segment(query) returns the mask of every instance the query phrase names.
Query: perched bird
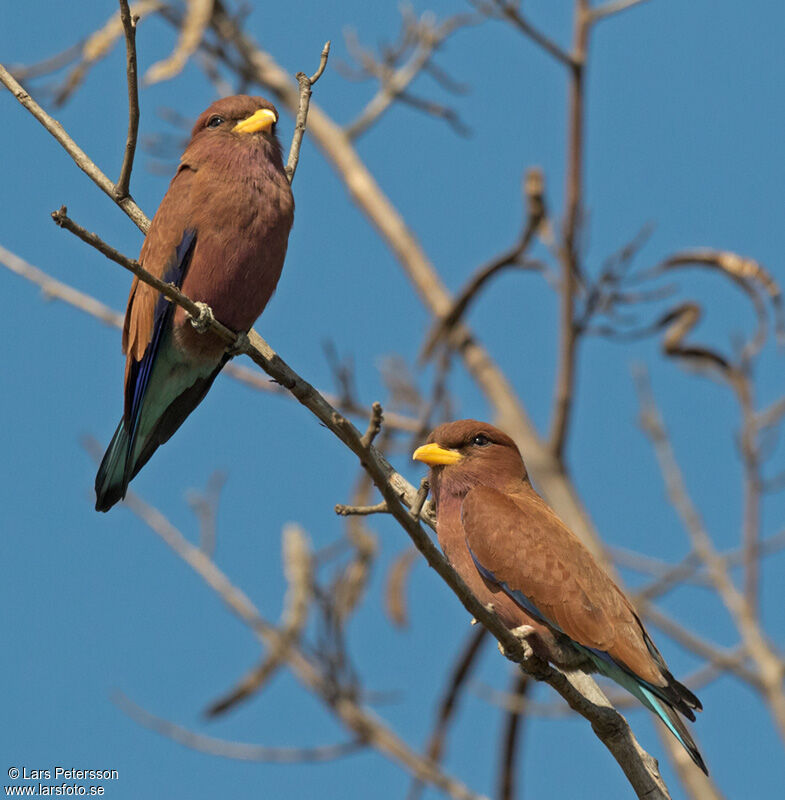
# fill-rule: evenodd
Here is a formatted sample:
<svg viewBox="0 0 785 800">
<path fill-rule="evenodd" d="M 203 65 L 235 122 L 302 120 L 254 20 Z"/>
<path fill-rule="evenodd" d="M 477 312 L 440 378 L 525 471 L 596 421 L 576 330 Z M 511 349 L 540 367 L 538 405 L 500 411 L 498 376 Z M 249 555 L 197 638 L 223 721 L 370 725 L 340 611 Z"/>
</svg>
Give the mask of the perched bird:
<svg viewBox="0 0 785 800">
<path fill-rule="evenodd" d="M 626 596 L 583 545 L 533 489 L 518 448 L 510 437 L 489 424 L 468 419 L 439 425 L 412 457 L 430 466 L 430 482 L 436 507 L 438 540 L 447 558 L 482 604 L 490 603 L 508 628 L 529 627 L 527 639 L 537 654 L 564 668 L 598 672 L 616 681 L 661 719 L 699 767 L 708 774 L 705 764 L 679 713 L 694 722 L 694 711 L 703 708 L 696 696 L 674 678 Z"/>
<path fill-rule="evenodd" d="M 216 319 L 234 331 L 247 332 L 268 303 L 281 274 L 294 212 L 294 203 L 275 130 L 278 114 L 273 105 L 261 97 L 238 95 L 216 101 L 198 118 L 178 169 L 154 217 L 140 253 L 139 263 L 149 272 L 180 287 L 187 296 L 210 307 Z M 131 288 L 123 331 L 123 350 L 126 355 L 124 414 L 96 476 L 96 510 L 106 511 L 124 497 L 129 483 L 160 445 L 167 441 L 204 397 L 229 356 L 217 335 L 197 332 L 186 313 L 135 277 Z"/>
</svg>

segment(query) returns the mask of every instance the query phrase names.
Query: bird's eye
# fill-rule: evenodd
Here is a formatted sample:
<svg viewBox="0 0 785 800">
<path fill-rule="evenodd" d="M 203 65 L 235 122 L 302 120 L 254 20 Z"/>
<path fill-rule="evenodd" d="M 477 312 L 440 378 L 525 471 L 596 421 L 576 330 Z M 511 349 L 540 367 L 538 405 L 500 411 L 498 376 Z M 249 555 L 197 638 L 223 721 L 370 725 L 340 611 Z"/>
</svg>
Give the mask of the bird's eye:
<svg viewBox="0 0 785 800">
<path fill-rule="evenodd" d="M 472 444 L 479 446 L 485 446 L 491 443 L 488 437 L 483 434 L 479 434 L 472 439 Z"/>
<path fill-rule="evenodd" d="M 224 118 L 218 115 L 213 115 L 207 123 L 207 127 L 212 128 L 216 128 L 220 126 L 220 125 L 224 123 Z"/>
</svg>

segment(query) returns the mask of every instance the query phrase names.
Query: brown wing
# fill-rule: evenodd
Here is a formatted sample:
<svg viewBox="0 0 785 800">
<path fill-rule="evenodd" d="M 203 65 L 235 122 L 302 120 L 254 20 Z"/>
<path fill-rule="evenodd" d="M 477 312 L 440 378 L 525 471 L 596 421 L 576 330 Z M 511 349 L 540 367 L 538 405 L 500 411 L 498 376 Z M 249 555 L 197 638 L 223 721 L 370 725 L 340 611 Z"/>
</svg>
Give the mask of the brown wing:
<svg viewBox="0 0 785 800">
<path fill-rule="evenodd" d="M 146 270 L 157 277 L 163 278 L 168 267 L 176 259 L 176 250 L 188 225 L 192 207 L 191 189 L 195 172 L 183 164 L 176 174 L 153 219 L 140 253 L 139 261 Z M 129 360 L 140 361 L 151 338 L 158 292 L 134 277 L 126 310 L 122 342 L 123 350 Z"/>
<path fill-rule="evenodd" d="M 489 487 L 479 486 L 469 491 L 462 504 L 462 521 L 468 546 L 481 566 L 513 592 L 520 592 L 538 609 L 541 615 L 579 644 L 605 651 L 637 675 L 655 685 L 665 685 L 663 673 L 646 644 L 644 631 L 629 601 L 577 538 L 527 484 L 525 491 L 515 495 L 508 495 Z"/>
</svg>

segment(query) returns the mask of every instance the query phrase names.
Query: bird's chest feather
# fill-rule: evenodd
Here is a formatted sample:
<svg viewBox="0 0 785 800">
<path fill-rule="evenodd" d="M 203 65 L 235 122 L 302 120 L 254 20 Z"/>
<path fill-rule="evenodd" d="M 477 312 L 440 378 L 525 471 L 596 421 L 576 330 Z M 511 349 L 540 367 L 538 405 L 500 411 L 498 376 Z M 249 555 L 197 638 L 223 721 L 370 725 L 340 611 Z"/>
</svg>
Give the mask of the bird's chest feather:
<svg viewBox="0 0 785 800">
<path fill-rule="evenodd" d="M 475 596 L 484 604 L 492 603 L 496 612 L 510 628 L 529 622 L 528 616 L 506 595 L 500 587 L 491 584 L 482 577 L 475 564 L 470 552 L 461 520 L 461 498 L 449 495 L 439 500 L 437 535 L 440 546 L 450 563 L 463 579 Z"/>
<path fill-rule="evenodd" d="M 286 177 L 260 169 L 243 172 L 242 177 L 231 177 L 229 173 L 214 175 L 197 173 L 192 189 L 192 210 L 190 224 L 196 231 L 196 243 L 192 259 L 183 283 L 183 291 L 194 300 L 208 303 L 218 320 L 234 330 L 247 331 L 261 313 L 275 290 L 284 263 L 289 232 L 293 221 L 293 201 Z M 176 337 L 180 346 L 193 352 L 212 348 L 213 344 L 192 330 L 183 311 L 179 310 L 175 317 Z"/>
</svg>

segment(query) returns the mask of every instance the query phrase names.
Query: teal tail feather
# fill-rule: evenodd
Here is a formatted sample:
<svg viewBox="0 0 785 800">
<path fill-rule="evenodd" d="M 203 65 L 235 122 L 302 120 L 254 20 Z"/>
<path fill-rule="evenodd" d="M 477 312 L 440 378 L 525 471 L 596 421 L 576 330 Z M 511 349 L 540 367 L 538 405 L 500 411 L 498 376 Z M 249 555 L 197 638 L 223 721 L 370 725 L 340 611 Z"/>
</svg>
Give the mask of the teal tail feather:
<svg viewBox="0 0 785 800">
<path fill-rule="evenodd" d="M 105 512 L 125 497 L 129 483 L 153 455 L 157 448 L 169 439 L 205 396 L 219 372 L 230 357 L 227 353 L 216 366 L 206 366 L 205 373 L 177 370 L 167 360 L 168 352 L 164 351 L 155 391 L 146 393 L 137 411 L 135 422 L 130 433 L 124 419 L 120 422 L 97 472 L 95 484 L 96 500 L 96 510 Z"/>
<path fill-rule="evenodd" d="M 629 692 L 661 719 L 668 729 L 684 748 L 698 767 L 708 776 L 708 769 L 695 743 L 679 713 L 662 694 L 671 694 L 686 715 L 695 720 L 691 708 L 700 709 L 700 704 L 694 696 L 668 673 L 669 685 L 662 690 L 642 681 L 613 661 L 605 659 L 591 649 L 576 645 L 582 651 L 591 658 L 600 673 L 614 681 Z"/>
<path fill-rule="evenodd" d="M 103 458 L 98 470 L 95 482 L 96 502 L 95 506 L 96 510 L 106 512 L 115 504 L 124 498 L 130 478 L 126 469 L 130 438 L 122 419 Z"/>
</svg>

